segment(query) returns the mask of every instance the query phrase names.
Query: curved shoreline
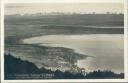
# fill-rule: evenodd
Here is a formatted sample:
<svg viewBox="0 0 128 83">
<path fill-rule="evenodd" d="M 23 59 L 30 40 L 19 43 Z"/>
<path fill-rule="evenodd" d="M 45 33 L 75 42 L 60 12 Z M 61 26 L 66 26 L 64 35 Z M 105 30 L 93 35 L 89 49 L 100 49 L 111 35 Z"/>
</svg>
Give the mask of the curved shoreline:
<svg viewBox="0 0 128 83">
<path fill-rule="evenodd" d="M 33 44 L 38 44 L 40 46 L 48 46 L 49 48 L 53 47 L 54 48 L 63 48 L 70 49 L 74 50 L 75 53 L 82 54 L 81 52 L 87 53 L 88 54 L 83 54 L 83 56 L 86 55 L 94 55 L 95 58 L 94 58 L 90 60 L 82 61 L 83 63 L 82 65 L 86 67 L 88 66 L 86 65 L 90 65 L 90 67 L 95 68 L 95 67 L 95 65 L 99 66 L 97 67 L 96 68 L 111 69 L 111 68 L 114 69 L 107 63 L 113 63 L 112 65 L 120 59 L 121 59 L 121 63 L 119 64 L 122 64 L 123 59 L 124 58 L 120 56 L 120 52 L 122 55 L 123 49 L 122 50 L 123 42 L 123 35 L 117 34 L 110 35 L 106 34 L 96 34 L 90 35 L 92 34 L 88 35 L 87 34 L 85 35 L 50 35 L 34 37 L 26 39 L 26 42 L 24 43 Z M 102 62 L 103 63 L 105 67 L 100 66 L 101 64 L 102 66 Z M 115 65 L 115 67 L 119 66 L 122 66 L 120 65 Z M 113 52 L 111 52 L 109 51 L 113 50 Z M 107 54 L 109 53 L 109 57 Z M 119 67 L 117 68 L 121 69 Z M 118 59 L 113 59 L 116 58 Z M 118 43 L 117 41 L 118 39 Z M 79 47 L 77 46 L 81 46 Z M 83 58 L 82 60 L 84 60 Z M 92 67 L 93 65 L 94 67 Z M 79 42 L 80 41 L 82 42 Z M 81 47 L 82 46 L 82 49 Z"/>
</svg>

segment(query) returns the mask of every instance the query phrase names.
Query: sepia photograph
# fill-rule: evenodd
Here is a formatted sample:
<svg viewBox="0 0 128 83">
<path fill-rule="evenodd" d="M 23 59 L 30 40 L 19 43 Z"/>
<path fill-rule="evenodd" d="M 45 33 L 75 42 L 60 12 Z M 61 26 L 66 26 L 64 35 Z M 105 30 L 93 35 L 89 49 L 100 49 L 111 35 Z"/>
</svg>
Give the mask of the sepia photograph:
<svg viewBox="0 0 128 83">
<path fill-rule="evenodd" d="M 128 59 L 125 54 L 125 46 L 127 45 L 125 41 L 125 31 L 124 27 L 125 25 L 124 4 L 123 0 L 104 0 L 100 2 L 102 0 L 86 0 L 89 2 L 83 2 L 57 3 L 53 2 L 49 3 L 29 2 L 18 2 L 18 0 L 5 0 L 5 3 L 3 0 L 3 13 L 4 17 L 3 28 L 3 46 L 1 43 L 3 50 L 1 60 L 3 64 L 3 76 L 3 80 L 38 80 L 42 81 L 47 80 L 84 80 L 86 83 L 86 80 L 101 79 L 119 80 L 124 80 L 126 75 L 125 68 L 125 59 Z"/>
</svg>

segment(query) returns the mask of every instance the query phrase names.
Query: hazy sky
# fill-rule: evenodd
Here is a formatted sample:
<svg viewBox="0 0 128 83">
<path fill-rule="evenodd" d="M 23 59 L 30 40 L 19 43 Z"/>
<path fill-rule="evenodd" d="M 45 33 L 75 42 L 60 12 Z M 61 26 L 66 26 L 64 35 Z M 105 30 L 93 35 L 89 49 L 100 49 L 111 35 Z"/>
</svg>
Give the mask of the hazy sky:
<svg viewBox="0 0 128 83">
<path fill-rule="evenodd" d="M 35 13 L 54 12 L 60 12 L 69 13 L 67 12 L 71 13 L 76 12 L 74 13 L 85 12 L 87 13 L 92 12 L 100 13 L 111 12 L 123 12 L 123 4 L 121 3 L 22 3 L 18 4 L 20 3 L 11 4 L 13 3 L 9 4 L 11 3 L 5 5 L 5 14 L 27 14 L 25 13 L 30 14 Z"/>
<path fill-rule="evenodd" d="M 124 1 L 122 0 L 4 0 L 5 3 L 27 3 L 25 2 L 30 3 L 31 3 L 35 2 L 33 3 L 38 2 L 93 2 L 91 3 L 98 2 L 99 4 L 99 2 L 103 3 L 101 2 L 105 3 L 103 2 L 107 3 L 105 2 L 115 3 L 119 3 Z"/>
</svg>

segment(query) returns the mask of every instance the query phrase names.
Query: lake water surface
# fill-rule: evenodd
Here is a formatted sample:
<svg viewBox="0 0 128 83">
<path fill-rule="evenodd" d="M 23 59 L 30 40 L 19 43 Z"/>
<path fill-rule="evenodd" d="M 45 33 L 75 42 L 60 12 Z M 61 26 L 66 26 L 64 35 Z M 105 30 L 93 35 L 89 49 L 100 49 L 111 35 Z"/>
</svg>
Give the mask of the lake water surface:
<svg viewBox="0 0 128 83">
<path fill-rule="evenodd" d="M 50 35 L 34 37 L 26 39 L 23 40 L 24 43 L 29 44 L 39 44 L 44 46 L 57 47 L 64 47 L 74 49 L 75 51 L 76 52 L 87 55 L 92 56 L 94 57 L 89 57 L 85 59 L 81 60 L 77 60 L 79 61 L 76 63 L 79 67 L 84 68 L 89 71 L 100 69 L 111 70 L 117 72 L 124 72 L 124 39 L 123 34 L 92 34 L 90 35 Z"/>
</svg>

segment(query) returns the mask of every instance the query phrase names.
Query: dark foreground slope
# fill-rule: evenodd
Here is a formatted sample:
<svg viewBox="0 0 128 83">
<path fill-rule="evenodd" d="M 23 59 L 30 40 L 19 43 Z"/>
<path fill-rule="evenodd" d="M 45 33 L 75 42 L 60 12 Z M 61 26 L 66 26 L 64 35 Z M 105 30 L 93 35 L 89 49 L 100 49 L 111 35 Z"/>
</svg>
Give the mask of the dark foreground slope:
<svg viewBox="0 0 128 83">
<path fill-rule="evenodd" d="M 100 71 L 100 70 L 88 73 L 85 75 L 82 74 L 84 73 L 70 73 L 70 71 L 68 71 L 62 72 L 58 70 L 54 71 L 53 71 L 43 68 L 40 69 L 36 67 L 36 65 L 30 62 L 22 60 L 19 58 L 15 58 L 10 54 L 5 54 L 4 57 L 5 58 L 4 65 L 5 70 L 4 75 L 5 73 L 5 78 L 6 80 L 11 79 L 109 79 L 107 78 L 113 79 L 118 78 L 118 79 L 120 78 L 124 78 L 124 74 L 123 73 L 119 74 L 113 73 L 115 72 L 107 71 Z"/>
<path fill-rule="evenodd" d="M 80 78 L 83 79 L 84 77 L 81 73 L 73 74 L 67 71 L 66 72 L 62 72 L 58 70 L 54 71 L 53 71 L 43 68 L 40 69 L 36 67 L 36 65 L 30 62 L 21 60 L 20 58 L 15 58 L 9 54 L 5 54 L 5 63 L 4 61 L 5 67 L 4 65 L 5 71 L 5 79 L 76 79 Z"/>
</svg>

